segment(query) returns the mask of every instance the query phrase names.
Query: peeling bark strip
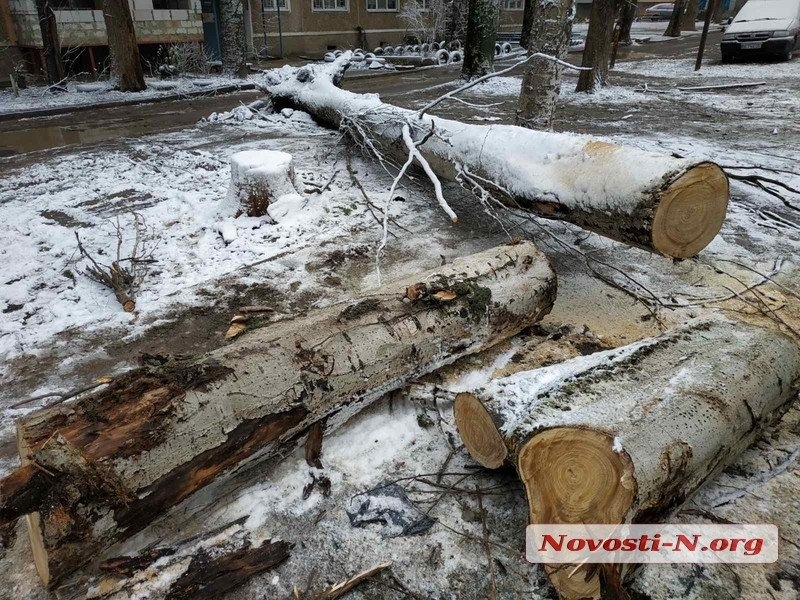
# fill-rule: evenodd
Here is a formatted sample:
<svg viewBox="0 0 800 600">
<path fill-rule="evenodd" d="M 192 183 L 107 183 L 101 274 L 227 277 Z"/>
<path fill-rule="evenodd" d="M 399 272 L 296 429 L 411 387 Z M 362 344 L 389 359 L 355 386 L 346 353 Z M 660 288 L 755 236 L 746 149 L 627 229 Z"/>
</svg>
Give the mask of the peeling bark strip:
<svg viewBox="0 0 800 600">
<path fill-rule="evenodd" d="M 147 357 L 146 366 L 121 376 L 102 391 L 83 399 L 33 413 L 18 421 L 18 441 L 24 466 L 2 482 L 1 515 L 7 520 L 35 510 L 28 518 L 37 568 L 44 583 L 51 586 L 116 541 L 128 538 L 221 474 L 250 460 L 278 455 L 309 435 L 321 436 L 321 419 L 331 429 L 381 395 L 464 355 L 482 350 L 535 323 L 551 310 L 557 282 L 546 258 L 529 242 L 495 248 L 336 305 L 277 322 L 246 321 L 244 332 L 228 345 L 201 357 L 178 359 Z M 310 460 L 319 459 L 312 441 Z"/>
<path fill-rule="evenodd" d="M 780 333 L 741 323 L 719 320 L 695 322 L 669 333 L 625 347 L 496 380 L 474 394 L 459 394 L 454 405 L 458 430 L 470 454 L 483 465 L 494 469 L 506 461 L 513 463 L 525 485 L 532 523 L 651 523 L 660 521 L 684 503 L 703 483 L 716 475 L 757 438 L 763 427 L 780 417 L 796 397 L 800 380 L 800 347 Z M 601 584 L 598 573 L 564 566 L 549 569 L 550 578 L 562 599 L 600 598 Z"/>
<path fill-rule="evenodd" d="M 87 600 L 127 600 L 131 598 L 146 598 L 150 600 L 212 600 L 240 585 L 254 575 L 273 568 L 289 557 L 291 546 L 288 542 L 267 540 L 257 545 L 241 523 L 235 523 L 222 529 L 183 543 L 176 547 L 154 549 L 136 557 L 120 557 L 106 561 L 100 568 L 109 575 L 88 591 Z"/>
<path fill-rule="evenodd" d="M 545 218 L 565 220 L 615 240 L 673 257 L 684 258 L 697 254 L 718 234 L 725 217 L 729 194 L 727 176 L 716 164 L 658 154 L 616 145 L 585 136 L 539 131 L 504 125 L 472 125 L 424 115 L 381 102 L 376 94 L 359 95 L 336 88 L 348 65 L 347 53 L 328 65 L 310 65 L 282 75 L 272 73 L 274 83 L 266 87 L 276 108 L 290 107 L 306 111 L 324 125 L 343 129 L 361 141 L 366 134 L 381 151 L 403 165 L 409 152 L 403 141 L 403 126 L 408 126 L 416 142 L 424 141 L 417 148 L 440 178 L 482 185 L 506 206 L 534 213 Z"/>
</svg>

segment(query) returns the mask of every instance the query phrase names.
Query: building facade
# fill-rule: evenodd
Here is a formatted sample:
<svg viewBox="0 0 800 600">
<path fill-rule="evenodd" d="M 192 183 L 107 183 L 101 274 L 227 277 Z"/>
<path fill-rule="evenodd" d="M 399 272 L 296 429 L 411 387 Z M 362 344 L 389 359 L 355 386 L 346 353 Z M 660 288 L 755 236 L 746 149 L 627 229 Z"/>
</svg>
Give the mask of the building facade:
<svg viewBox="0 0 800 600">
<path fill-rule="evenodd" d="M 430 0 L 243 0 L 247 51 L 253 56 L 309 56 L 317 59 L 327 50 L 357 48 L 371 49 L 384 44 L 399 45 L 417 34 L 402 16 L 404 3 L 414 2 L 417 9 L 424 13 Z M 219 0 L 129 0 L 138 42 L 144 59 L 153 62 L 164 48 L 174 44 L 202 44 L 207 58 L 219 58 Z M 107 66 L 108 52 L 106 29 L 102 11 L 102 0 L 50 0 L 53 7 L 63 56 L 69 72 L 101 72 Z M 8 83 L 8 76 L 14 66 L 24 61 L 29 72 L 43 68 L 43 48 L 35 0 L 0 0 L 0 84 Z M 501 0 L 500 31 L 508 33 L 520 31 L 525 0 Z"/>
</svg>

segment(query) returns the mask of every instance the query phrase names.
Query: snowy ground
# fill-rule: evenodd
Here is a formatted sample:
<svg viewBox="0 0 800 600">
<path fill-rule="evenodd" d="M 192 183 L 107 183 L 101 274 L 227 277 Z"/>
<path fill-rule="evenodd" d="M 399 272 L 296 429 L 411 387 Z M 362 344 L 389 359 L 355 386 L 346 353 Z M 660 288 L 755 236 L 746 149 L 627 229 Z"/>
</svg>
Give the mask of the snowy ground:
<svg viewBox="0 0 800 600">
<path fill-rule="evenodd" d="M 211 93 L 217 89 L 241 85 L 243 80 L 234 78 L 215 76 L 206 77 L 182 77 L 171 80 L 164 80 L 146 77 L 147 89 L 141 92 L 125 93 L 114 90 L 111 82 L 103 81 L 90 83 L 70 82 L 66 85 L 66 92 L 54 92 L 45 86 L 33 86 L 19 90 L 19 95 L 15 97 L 10 88 L 0 90 L 0 115 L 42 109 L 63 109 L 85 105 L 100 104 L 115 102 L 145 102 L 169 96 L 179 96 L 203 91 Z"/>
<path fill-rule="evenodd" d="M 285 313 L 328 302 L 375 284 L 374 253 L 381 236 L 379 218 L 392 177 L 361 157 L 353 156 L 352 166 L 369 199 L 368 203 L 348 173 L 345 149 L 337 134 L 317 127 L 301 112 L 254 119 L 213 119 L 182 131 L 92 147 L 1 159 L 0 222 L 2 276 L 0 294 L 1 403 L 6 406 L 46 393 L 69 390 L 130 365 L 139 352 L 194 352 L 217 346 L 237 305 L 268 304 Z M 519 485 L 511 473 L 478 470 L 454 440 L 447 405 L 416 397 L 382 401 L 324 440 L 323 465 L 333 484 L 331 497 L 301 495 L 311 476 L 299 452 L 269 473 L 252 469 L 216 486 L 225 501 L 211 503 L 212 491 L 201 492 L 163 521 L 114 552 L 132 551 L 155 540 L 168 543 L 243 516 L 258 532 L 295 542 L 292 558 L 273 572 L 252 579 L 228 598 L 289 598 L 294 587 L 316 590 L 385 560 L 393 561 L 391 572 L 351 593 L 351 598 L 487 598 L 489 564 L 501 598 L 552 598 L 541 571 L 521 560 L 526 509 Z M 432 379 L 454 390 L 521 367 L 531 368 L 595 349 L 627 343 L 715 307 L 757 322 L 765 318 L 731 294 L 759 282 L 772 308 L 798 329 L 800 317 L 796 299 L 800 270 L 800 197 L 786 193 L 787 202 L 734 181 L 729 218 L 720 236 L 695 259 L 676 262 L 617 244 L 565 224 L 505 215 L 508 234 L 537 240 L 559 273 L 559 297 L 553 312 L 539 327 Z M 650 149 L 708 158 L 719 162 L 799 171 L 800 131 L 797 124 L 799 61 L 772 65 L 705 66 L 700 77 L 691 74 L 687 61 L 619 63 L 610 88 L 592 97 L 571 93 L 574 78 L 567 76 L 556 128 L 593 133 Z M 714 518 L 778 524 L 785 543 L 779 563 L 762 567 L 656 566 L 642 570 L 635 585 L 642 598 L 796 598 L 800 592 L 800 508 L 796 499 L 800 410 L 796 407 L 760 442 L 693 500 L 694 514 L 680 514 L 676 520 Z M 407 182 L 391 209 L 394 220 L 382 265 L 385 278 L 408 273 L 503 242 L 509 235 L 460 189 L 448 186 L 445 193 L 462 222 L 451 227 L 423 180 Z M 336 173 L 329 191 L 307 194 L 304 208 L 278 223 L 238 216 L 227 194 L 230 153 L 253 148 L 291 151 L 300 178 L 321 183 Z M 117 218 L 125 231 L 133 210 L 152 228 L 153 264 L 142 283 L 134 315 L 123 313 L 113 294 L 83 276 L 86 263 L 76 252 L 75 231 L 87 249 L 105 262 L 114 251 Z M 426 534 L 414 537 L 382 538 L 380 525 L 352 528 L 345 512 L 352 496 L 397 479 L 417 507 L 437 520 Z M 464 99 L 495 106 L 471 109 L 452 102 L 440 114 L 477 121 L 512 122 L 520 79 L 510 76 L 470 91 Z M 45 598 L 36 584 L 23 526 L 0 566 L 0 598 Z M 13 419 L 53 398 L 2 411 L 0 454 L 5 470 L 14 465 Z M 770 82 L 762 88 L 706 93 L 677 92 L 687 81 L 718 82 L 732 79 Z M 389 93 L 390 100 L 413 108 L 457 84 L 453 82 Z M 489 556 L 484 547 L 477 492 L 488 511 Z M 77 577 L 60 595 L 79 598 L 89 580 Z M 238 238 L 226 245 L 219 230 L 234 225 Z M 779 177 L 800 189 L 800 176 L 785 173 Z M 769 275 L 786 288 L 771 284 L 747 267 Z M 668 94 L 639 91 L 645 83 Z"/>
</svg>

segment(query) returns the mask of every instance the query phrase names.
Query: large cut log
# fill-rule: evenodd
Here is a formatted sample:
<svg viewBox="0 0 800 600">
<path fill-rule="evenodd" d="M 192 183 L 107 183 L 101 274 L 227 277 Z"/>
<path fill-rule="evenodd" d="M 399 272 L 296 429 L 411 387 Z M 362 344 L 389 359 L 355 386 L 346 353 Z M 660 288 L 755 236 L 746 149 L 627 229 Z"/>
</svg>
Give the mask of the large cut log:
<svg viewBox="0 0 800 600">
<path fill-rule="evenodd" d="M 496 380 L 475 393 L 458 394 L 454 405 L 458 431 L 471 456 L 486 467 L 495 468 L 507 461 L 516 467 L 526 491 L 531 523 L 655 523 L 667 516 L 754 441 L 764 426 L 783 414 L 797 394 L 800 377 L 800 349 L 794 341 L 772 330 L 724 320 L 694 322 L 660 337 Z M 600 598 L 600 574 L 562 565 L 560 569 L 548 568 L 551 580 L 562 599 Z"/>
<path fill-rule="evenodd" d="M 135 556 L 122 556 L 107 560 L 99 566 L 106 575 L 88 589 L 86 600 L 129 600 L 135 598 L 145 598 L 149 600 L 212 600 L 242 584 L 253 575 L 272 569 L 289 557 L 291 545 L 283 541 L 261 540 L 245 528 L 241 521 L 170 547 L 155 547 Z"/>
<path fill-rule="evenodd" d="M 270 73 L 271 82 L 266 88 L 276 109 L 290 107 L 306 111 L 324 125 L 348 131 L 363 144 L 365 135 L 371 138 L 368 145 L 402 165 L 409 153 L 403 139 L 403 127 L 408 127 L 419 151 L 441 179 L 482 185 L 503 204 L 549 218 L 565 220 L 618 241 L 676 258 L 691 257 L 707 246 L 722 228 L 730 192 L 726 175 L 717 164 L 623 147 L 583 135 L 550 132 L 503 125 L 473 125 L 434 117 L 384 103 L 374 94 L 353 94 L 337 87 L 348 65 L 348 52 L 332 63 Z"/>
<path fill-rule="evenodd" d="M 230 345 L 196 358 L 149 357 L 147 365 L 116 378 L 107 388 L 77 401 L 33 413 L 18 421 L 18 437 L 23 466 L 1 483 L 0 518 L 6 521 L 27 513 L 37 570 L 45 584 L 51 586 L 108 546 L 135 533 L 223 473 L 252 460 L 281 455 L 323 418 L 330 430 L 369 402 L 417 377 L 470 353 L 477 352 L 534 324 L 552 309 L 557 281 L 545 257 L 529 242 L 491 249 L 357 298 L 273 323 L 251 311 L 234 320 L 237 335 Z"/>
</svg>

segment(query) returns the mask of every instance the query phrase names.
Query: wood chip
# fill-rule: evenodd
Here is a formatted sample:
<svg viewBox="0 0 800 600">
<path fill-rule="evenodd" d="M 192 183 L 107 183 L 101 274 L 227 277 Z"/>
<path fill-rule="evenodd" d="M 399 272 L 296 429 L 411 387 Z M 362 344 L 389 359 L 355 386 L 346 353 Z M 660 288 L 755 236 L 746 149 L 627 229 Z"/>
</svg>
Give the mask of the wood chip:
<svg viewBox="0 0 800 600">
<path fill-rule="evenodd" d="M 232 323 L 228 329 L 225 334 L 225 339 L 231 339 L 237 336 L 246 331 L 247 327 L 244 323 Z"/>
<path fill-rule="evenodd" d="M 444 290 L 437 292 L 433 295 L 437 300 L 442 301 L 451 301 L 457 298 L 457 294 L 450 290 Z"/>
<path fill-rule="evenodd" d="M 340 597 L 364 581 L 388 568 L 393 564 L 389 561 L 366 570 L 348 579 L 335 584 L 331 586 L 314 596 L 314 600 L 333 600 Z"/>
</svg>

